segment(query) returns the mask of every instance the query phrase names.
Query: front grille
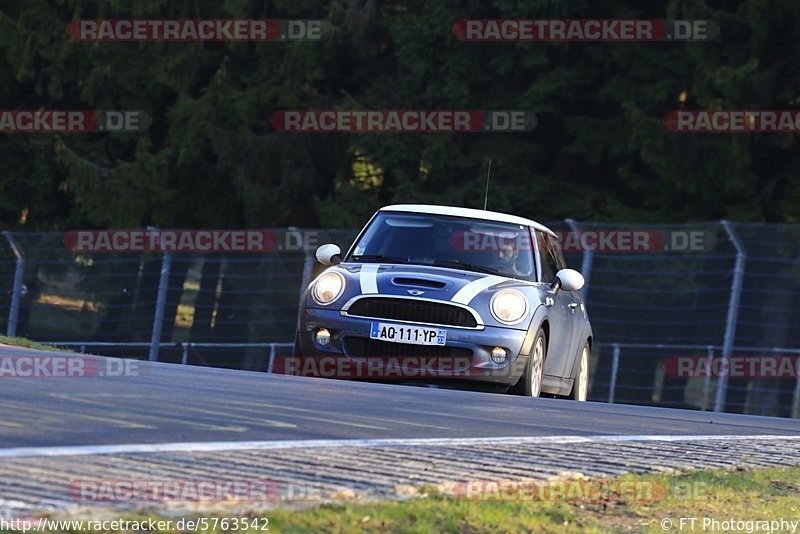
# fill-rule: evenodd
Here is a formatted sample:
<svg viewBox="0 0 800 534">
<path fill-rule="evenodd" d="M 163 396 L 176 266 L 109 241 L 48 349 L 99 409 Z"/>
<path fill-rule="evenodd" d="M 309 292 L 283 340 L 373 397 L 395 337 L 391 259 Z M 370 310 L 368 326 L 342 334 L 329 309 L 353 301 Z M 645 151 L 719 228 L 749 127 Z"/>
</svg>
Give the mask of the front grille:
<svg viewBox="0 0 800 534">
<path fill-rule="evenodd" d="M 344 346 L 346 354 L 351 357 L 385 357 L 402 358 L 406 357 L 429 358 L 471 358 L 473 352 L 469 349 L 446 346 L 433 346 L 397 343 L 358 337 L 345 337 Z"/>
<path fill-rule="evenodd" d="M 433 324 L 452 326 L 474 328 L 478 326 L 475 317 L 465 309 L 448 304 L 408 299 L 380 298 L 363 298 L 353 303 L 347 311 L 347 315 Z"/>
</svg>

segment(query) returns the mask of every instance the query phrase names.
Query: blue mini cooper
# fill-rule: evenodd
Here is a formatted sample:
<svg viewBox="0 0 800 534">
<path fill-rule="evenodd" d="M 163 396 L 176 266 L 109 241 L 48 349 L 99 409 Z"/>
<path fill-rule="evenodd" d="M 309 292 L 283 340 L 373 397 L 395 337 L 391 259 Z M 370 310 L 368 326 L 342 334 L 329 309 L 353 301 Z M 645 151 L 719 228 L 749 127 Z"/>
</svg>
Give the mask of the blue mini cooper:
<svg viewBox="0 0 800 534">
<path fill-rule="evenodd" d="M 586 400 L 589 380 L 589 358 L 592 345 L 592 329 L 579 291 L 585 281 L 580 273 L 567 268 L 555 233 L 539 223 L 521 217 L 475 209 L 430 205 L 392 205 L 377 211 L 343 257 L 338 246 L 331 244 L 320 246 L 315 257 L 328 268 L 308 286 L 301 304 L 294 357 L 325 359 L 336 376 L 382 380 L 390 376 L 401 382 L 435 384 L 441 386 L 517 393 L 535 397 L 543 393 Z M 387 365 L 396 366 L 397 374 L 386 373 Z M 357 368 L 358 362 L 368 362 L 368 367 Z M 298 367 L 294 374 L 310 374 Z"/>
</svg>

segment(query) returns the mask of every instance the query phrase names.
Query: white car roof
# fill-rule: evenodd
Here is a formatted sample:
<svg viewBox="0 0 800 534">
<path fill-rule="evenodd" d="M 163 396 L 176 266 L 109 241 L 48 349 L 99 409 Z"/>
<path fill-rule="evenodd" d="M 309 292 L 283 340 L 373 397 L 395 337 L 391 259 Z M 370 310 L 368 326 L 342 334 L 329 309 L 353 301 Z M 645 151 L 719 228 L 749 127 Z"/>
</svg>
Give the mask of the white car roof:
<svg viewBox="0 0 800 534">
<path fill-rule="evenodd" d="M 417 213 L 452 216 L 499 222 L 529 226 L 541 231 L 554 235 L 556 234 L 545 226 L 532 220 L 517 216 L 496 212 L 469 208 L 437 205 L 409 204 L 401 204 L 382 207 L 379 211 L 389 211 Z"/>
</svg>

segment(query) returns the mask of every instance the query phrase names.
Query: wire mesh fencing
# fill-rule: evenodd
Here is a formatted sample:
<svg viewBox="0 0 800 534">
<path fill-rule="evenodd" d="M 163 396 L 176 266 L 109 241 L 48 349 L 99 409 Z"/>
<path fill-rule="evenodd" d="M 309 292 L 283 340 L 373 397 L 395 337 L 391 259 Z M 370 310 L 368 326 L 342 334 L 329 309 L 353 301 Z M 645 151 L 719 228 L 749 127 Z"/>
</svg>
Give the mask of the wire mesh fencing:
<svg viewBox="0 0 800 534">
<path fill-rule="evenodd" d="M 654 225 L 576 222 L 569 220 L 548 224 L 559 234 L 569 266 L 582 272 L 587 282 L 582 290 L 594 331 L 590 396 L 592 400 L 795 417 L 800 416 L 797 360 L 800 355 L 800 225 L 705 223 L 686 225 Z M 84 252 L 71 247 L 67 233 L 4 233 L 0 250 L 0 328 L 7 334 L 66 344 L 87 352 L 172 362 L 267 371 L 274 353 L 290 351 L 296 325 L 300 293 L 322 268 L 314 259 L 314 245 L 332 242 L 346 250 L 358 232 L 351 229 L 268 229 L 277 238 L 268 252 Z M 792 372 L 773 373 L 774 360 L 794 368 Z M 731 366 L 745 362 L 750 368 L 730 373 Z M 675 364 L 690 366 L 676 373 Z"/>
<path fill-rule="evenodd" d="M 268 252 L 161 253 L 155 252 L 76 252 L 67 245 L 64 233 L 18 233 L 6 234 L 5 245 L 0 250 L 0 309 L 3 313 L 1 327 L 7 334 L 88 347 L 102 342 L 103 354 L 173 361 L 176 357 L 158 344 L 193 342 L 193 361 L 207 365 L 237 368 L 258 368 L 264 362 L 255 362 L 246 346 L 214 351 L 203 347 L 201 343 L 263 343 L 292 341 L 296 324 L 300 292 L 322 268 L 315 262 L 313 249 L 297 242 L 277 244 Z M 317 230 L 263 230 L 278 236 L 312 235 L 345 244 L 353 239 L 356 232 L 351 230 L 315 231 Z M 23 275 L 15 279 L 21 265 Z"/>
</svg>

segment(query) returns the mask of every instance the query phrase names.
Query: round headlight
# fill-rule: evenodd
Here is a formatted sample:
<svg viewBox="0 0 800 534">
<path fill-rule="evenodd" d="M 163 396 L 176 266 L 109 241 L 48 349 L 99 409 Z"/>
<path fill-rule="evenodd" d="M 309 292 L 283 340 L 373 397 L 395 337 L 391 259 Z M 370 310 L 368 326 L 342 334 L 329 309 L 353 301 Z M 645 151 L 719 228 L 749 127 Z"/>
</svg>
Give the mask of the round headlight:
<svg viewBox="0 0 800 534">
<path fill-rule="evenodd" d="M 338 298 L 341 294 L 344 288 L 345 282 L 341 274 L 334 272 L 330 272 L 321 276 L 316 282 L 312 291 L 312 295 L 315 301 L 321 305 L 325 305 L 329 304 Z"/>
<path fill-rule="evenodd" d="M 520 293 L 514 290 L 503 290 L 496 294 L 492 300 L 491 305 L 491 310 L 493 315 L 499 322 L 507 324 L 515 324 L 522 320 L 525 316 L 527 311 L 528 305 L 526 298 Z"/>
</svg>

